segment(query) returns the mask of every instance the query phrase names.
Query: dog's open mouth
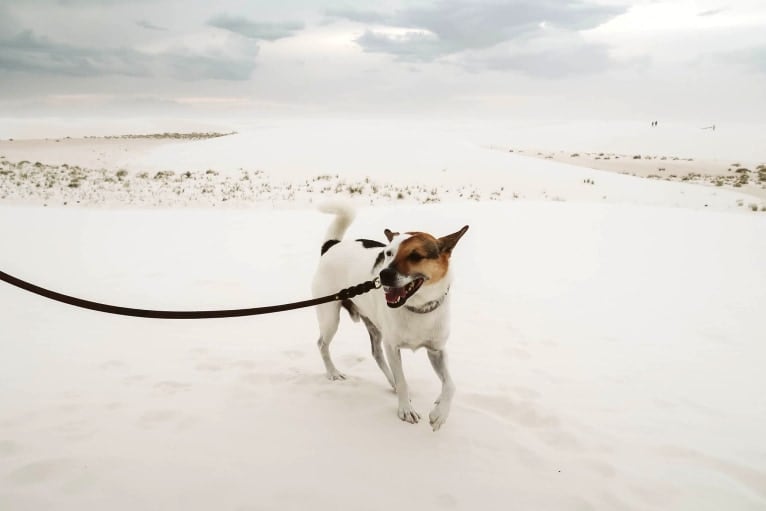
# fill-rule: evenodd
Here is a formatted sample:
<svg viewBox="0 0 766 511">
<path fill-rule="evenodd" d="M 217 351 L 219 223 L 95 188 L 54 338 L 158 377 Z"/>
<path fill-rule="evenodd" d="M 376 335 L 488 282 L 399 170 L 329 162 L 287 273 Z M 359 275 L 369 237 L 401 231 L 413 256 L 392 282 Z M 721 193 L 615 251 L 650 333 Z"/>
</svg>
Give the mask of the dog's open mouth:
<svg viewBox="0 0 766 511">
<path fill-rule="evenodd" d="M 423 278 L 416 278 L 405 286 L 399 287 L 390 287 L 384 286 L 384 291 L 387 305 L 392 308 L 396 308 L 402 306 L 407 300 L 410 297 L 417 291 L 422 284 L 424 280 Z"/>
</svg>

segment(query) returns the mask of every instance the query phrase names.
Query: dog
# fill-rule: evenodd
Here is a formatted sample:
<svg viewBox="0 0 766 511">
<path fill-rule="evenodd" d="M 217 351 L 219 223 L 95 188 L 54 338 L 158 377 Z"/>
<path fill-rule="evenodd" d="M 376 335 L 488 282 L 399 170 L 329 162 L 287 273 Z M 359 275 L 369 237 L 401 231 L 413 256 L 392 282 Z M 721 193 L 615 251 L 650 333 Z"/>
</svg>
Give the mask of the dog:
<svg viewBox="0 0 766 511">
<path fill-rule="evenodd" d="M 403 373 L 400 349 L 426 348 L 430 362 L 442 384 L 441 392 L 429 414 L 430 423 L 434 431 L 438 430 L 448 418 L 455 387 L 448 370 L 445 347 L 449 334 L 450 287 L 452 280 L 450 261 L 453 249 L 468 229 L 467 225 L 454 233 L 438 238 L 423 232 L 399 233 L 384 229 L 387 243 L 367 239 L 343 240 L 343 236 L 355 217 L 355 212 L 349 204 L 336 203 L 320 206 L 321 211 L 335 215 L 322 244 L 319 264 L 312 285 L 313 297 L 324 296 L 378 276 L 383 288 L 346 300 L 319 305 L 316 310 L 320 333 L 318 346 L 329 380 L 343 380 L 346 376 L 338 370 L 331 359 L 329 347 L 338 327 L 341 307 L 346 309 L 354 321 L 362 320 L 369 333 L 373 357 L 398 397 L 398 418 L 409 423 L 417 423 L 421 418 L 410 403 L 408 386 Z"/>
</svg>

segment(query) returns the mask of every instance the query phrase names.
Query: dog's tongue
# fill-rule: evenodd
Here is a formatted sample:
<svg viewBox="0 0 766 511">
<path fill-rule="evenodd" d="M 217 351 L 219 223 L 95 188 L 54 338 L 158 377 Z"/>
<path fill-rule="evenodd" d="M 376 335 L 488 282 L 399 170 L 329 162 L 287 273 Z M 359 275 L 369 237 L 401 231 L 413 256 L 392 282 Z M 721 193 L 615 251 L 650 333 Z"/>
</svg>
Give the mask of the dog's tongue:
<svg viewBox="0 0 766 511">
<path fill-rule="evenodd" d="M 400 298 L 404 297 L 406 294 L 406 289 L 403 287 L 399 288 L 384 288 L 386 300 L 389 303 L 394 303 L 398 302 Z"/>
</svg>

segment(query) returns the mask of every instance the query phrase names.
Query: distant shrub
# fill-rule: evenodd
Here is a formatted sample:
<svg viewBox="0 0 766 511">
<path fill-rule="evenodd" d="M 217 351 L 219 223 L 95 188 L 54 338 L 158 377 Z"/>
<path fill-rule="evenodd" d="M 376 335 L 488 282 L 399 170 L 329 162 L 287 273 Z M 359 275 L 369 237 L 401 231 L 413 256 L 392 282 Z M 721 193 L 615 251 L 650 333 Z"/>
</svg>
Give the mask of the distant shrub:
<svg viewBox="0 0 766 511">
<path fill-rule="evenodd" d="M 641 155 L 635 155 L 634 154 L 633 159 L 640 159 L 642 158 Z"/>
</svg>

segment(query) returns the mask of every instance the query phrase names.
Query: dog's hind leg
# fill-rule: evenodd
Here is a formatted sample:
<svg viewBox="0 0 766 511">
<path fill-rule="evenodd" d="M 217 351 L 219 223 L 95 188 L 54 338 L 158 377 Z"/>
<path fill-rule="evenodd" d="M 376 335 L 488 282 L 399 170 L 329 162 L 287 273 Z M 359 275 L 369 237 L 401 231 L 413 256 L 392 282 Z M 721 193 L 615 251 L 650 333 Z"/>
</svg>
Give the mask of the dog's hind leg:
<svg viewBox="0 0 766 511">
<path fill-rule="evenodd" d="M 336 368 L 331 358 L 329 350 L 329 346 L 338 329 L 340 309 L 340 305 L 337 301 L 332 303 L 322 304 L 317 307 L 317 315 L 320 331 L 320 336 L 317 344 L 325 366 L 327 378 L 331 380 L 342 380 L 347 377 Z"/>
<path fill-rule="evenodd" d="M 370 338 L 372 353 L 373 357 L 393 389 L 395 389 L 394 379 L 390 369 L 385 359 L 382 347 L 382 336 L 380 331 L 367 317 L 361 316 L 361 318 L 367 328 Z"/>
</svg>

